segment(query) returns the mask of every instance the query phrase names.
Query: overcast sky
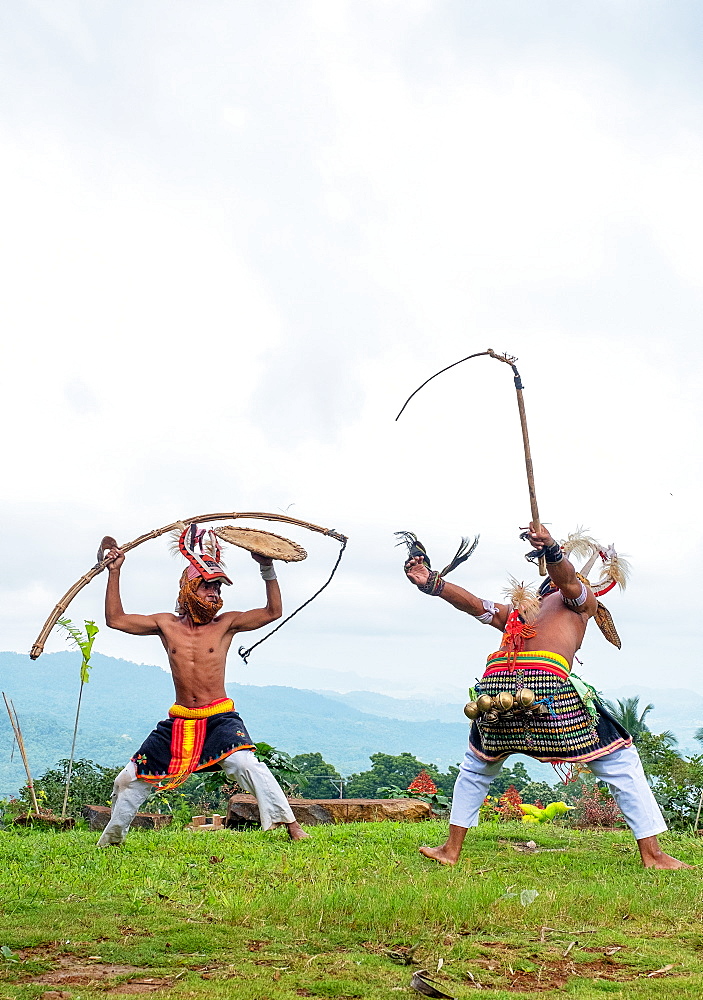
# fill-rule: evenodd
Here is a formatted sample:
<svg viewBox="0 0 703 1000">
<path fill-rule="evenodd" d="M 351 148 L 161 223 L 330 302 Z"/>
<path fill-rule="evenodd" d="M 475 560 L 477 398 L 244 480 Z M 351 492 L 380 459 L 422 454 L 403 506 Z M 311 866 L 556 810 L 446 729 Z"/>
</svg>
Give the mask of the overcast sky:
<svg viewBox="0 0 703 1000">
<path fill-rule="evenodd" d="M 703 690 L 700 643 L 701 479 L 699 458 L 703 265 L 703 29 L 700 3 L 626 0 L 353 0 L 247 0 L 17 0 L 0 6 L 0 192 L 2 221 L 0 319 L 8 354 L 0 372 L 3 432 L 3 558 L 0 649 L 27 651 L 58 596 L 94 562 L 96 545 L 105 532 L 124 542 L 156 526 L 203 511 L 277 511 L 346 532 L 350 545 L 332 587 L 242 666 L 233 652 L 228 676 L 243 681 L 456 697 L 478 674 L 499 636 L 407 585 L 392 531 L 414 529 L 441 566 L 465 534 L 482 533 L 478 552 L 453 578 L 481 595 L 499 599 L 508 574 L 534 579 L 517 535 L 530 513 L 510 369 L 486 358 L 472 360 L 432 382 L 394 423 L 405 396 L 434 371 L 487 346 L 519 356 L 542 516 L 557 538 L 581 525 L 631 558 L 632 586 L 606 598 L 624 642 L 619 653 L 591 626 L 581 673 L 600 688 L 632 683 Z M 171 610 L 181 566 L 157 540 L 129 555 L 122 577 L 127 611 Z M 295 531 L 311 558 L 279 571 L 287 611 L 324 581 L 336 557 L 336 542 Z M 264 588 L 247 553 L 231 552 L 226 608 L 257 606 Z M 95 648 L 134 661 L 166 664 L 159 642 L 103 630 Z M 71 617 L 102 619 L 103 577 L 71 605 Z M 46 650 L 66 648 L 56 635 Z"/>
</svg>

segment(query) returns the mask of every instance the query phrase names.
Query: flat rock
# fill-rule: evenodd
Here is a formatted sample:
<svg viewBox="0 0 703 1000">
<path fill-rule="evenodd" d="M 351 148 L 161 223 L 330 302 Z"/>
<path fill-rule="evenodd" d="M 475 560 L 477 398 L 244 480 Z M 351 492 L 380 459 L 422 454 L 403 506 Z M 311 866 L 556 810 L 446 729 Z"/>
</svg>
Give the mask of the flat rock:
<svg viewBox="0 0 703 1000">
<path fill-rule="evenodd" d="M 288 800 L 297 821 L 302 824 L 310 826 L 324 824 L 358 822 L 374 822 L 387 820 L 417 822 L 433 818 L 429 803 L 416 799 L 312 799 L 292 798 Z M 230 797 L 225 826 L 231 828 L 250 825 L 259 825 L 260 821 L 257 800 L 249 794 L 238 794 Z"/>
<path fill-rule="evenodd" d="M 85 805 L 82 811 L 83 816 L 88 822 L 91 830 L 99 831 L 104 830 L 110 818 L 111 811 L 109 807 L 93 805 Z M 170 814 L 137 813 L 131 824 L 131 828 L 156 829 L 161 829 L 171 824 L 172 818 Z"/>
</svg>

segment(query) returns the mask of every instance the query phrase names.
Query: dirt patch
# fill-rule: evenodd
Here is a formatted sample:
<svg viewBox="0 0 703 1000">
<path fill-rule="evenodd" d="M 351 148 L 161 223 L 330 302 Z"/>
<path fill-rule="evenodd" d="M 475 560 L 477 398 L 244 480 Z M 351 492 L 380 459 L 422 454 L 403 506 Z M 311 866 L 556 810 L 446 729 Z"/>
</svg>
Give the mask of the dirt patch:
<svg viewBox="0 0 703 1000">
<path fill-rule="evenodd" d="M 62 988 L 80 986 L 103 982 L 120 977 L 130 977 L 126 981 L 114 984 L 105 991 L 111 993 L 146 993 L 170 987 L 178 976 L 156 977 L 150 975 L 149 970 L 123 964 L 110 964 L 99 961 L 90 961 L 74 956 L 56 956 L 55 949 L 44 947 L 40 949 L 26 949 L 34 960 L 40 951 L 45 958 L 54 952 L 51 956 L 55 966 L 52 970 L 27 978 L 27 982 L 51 985 L 59 988 L 45 992 L 46 1000 L 56 1000 L 65 993 Z"/>
<path fill-rule="evenodd" d="M 151 978 L 142 980 L 131 980 L 117 985 L 106 991 L 112 994 L 124 994 L 149 993 L 170 988 L 173 984 L 173 978 Z"/>
<path fill-rule="evenodd" d="M 543 992 L 565 987 L 572 977 L 615 982 L 623 982 L 633 980 L 640 976 L 641 972 L 607 959 L 587 962 L 576 962 L 565 960 L 546 960 L 538 964 L 536 969 L 531 972 L 504 966 L 500 971 L 501 982 L 487 982 L 483 977 L 487 971 L 492 980 L 498 970 L 496 961 L 478 960 L 472 963 L 481 970 L 470 977 L 468 985 L 485 989 L 501 989 L 513 992 Z"/>
</svg>

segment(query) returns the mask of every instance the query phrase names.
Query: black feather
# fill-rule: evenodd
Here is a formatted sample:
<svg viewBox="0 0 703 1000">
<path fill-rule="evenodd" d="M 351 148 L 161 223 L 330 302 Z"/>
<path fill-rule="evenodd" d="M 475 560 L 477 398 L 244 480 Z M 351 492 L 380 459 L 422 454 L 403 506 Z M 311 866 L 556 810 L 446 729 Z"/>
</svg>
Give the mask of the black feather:
<svg viewBox="0 0 703 1000">
<path fill-rule="evenodd" d="M 398 546 L 403 544 L 407 545 L 408 551 L 408 559 L 420 557 L 428 569 L 431 569 L 431 563 L 429 557 L 423 544 L 419 541 L 414 533 L 407 531 L 399 531 L 394 533 L 400 540 L 396 543 Z"/>
<path fill-rule="evenodd" d="M 475 550 L 479 541 L 480 535 L 476 535 L 472 543 L 468 537 L 462 537 L 460 545 L 455 555 L 451 561 L 442 571 L 440 576 L 444 577 L 455 569 L 469 558 Z"/>
</svg>

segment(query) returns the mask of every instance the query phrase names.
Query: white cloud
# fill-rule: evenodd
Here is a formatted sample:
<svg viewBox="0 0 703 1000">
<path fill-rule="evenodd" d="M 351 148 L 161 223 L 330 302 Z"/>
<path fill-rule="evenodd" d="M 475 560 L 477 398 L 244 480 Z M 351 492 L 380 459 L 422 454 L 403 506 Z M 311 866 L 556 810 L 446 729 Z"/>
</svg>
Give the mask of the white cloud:
<svg viewBox="0 0 703 1000">
<path fill-rule="evenodd" d="M 589 637 L 585 672 L 597 681 L 609 671 L 652 683 L 669 651 L 686 649 L 679 622 L 696 615 L 700 475 L 694 449 L 700 426 L 701 146 L 696 129 L 703 95 L 677 43 L 691 30 L 682 11 L 659 5 L 638 50 L 631 31 L 643 5 L 598 8 L 587 30 L 542 3 L 527 18 L 509 4 L 305 3 L 243 8 L 160 4 L 86 7 L 64 1 L 41 8 L 46 26 L 28 63 L 19 43 L 34 24 L 20 9 L 4 43 L 2 81 L 20 96 L 0 120 L 0 195 L 4 230 L 0 318 L 10 340 L 0 380 L 4 420 L 5 522 L 20 527 L 6 542 L 7 554 L 35 566 L 19 592 L 7 586 L 1 611 L 4 648 L 26 649 L 59 593 L 90 566 L 97 541 L 106 531 L 124 539 L 202 509 L 279 509 L 350 533 L 349 550 L 334 586 L 259 653 L 249 678 L 328 669 L 375 678 L 380 688 L 462 687 L 479 669 L 490 638 L 438 602 L 425 602 L 403 581 L 392 531 L 414 528 L 440 558 L 454 549 L 461 533 L 482 531 L 481 546 L 458 580 L 495 596 L 507 572 L 526 571 L 514 529 L 527 520 L 527 495 L 511 374 L 490 359 L 476 358 L 430 384 L 393 423 L 405 397 L 432 372 L 488 345 L 520 356 L 541 511 L 561 535 L 580 522 L 631 554 L 633 587 L 612 606 L 625 640 L 621 657 Z M 134 552 L 125 571 L 125 594 L 135 611 L 171 607 L 177 569 L 157 542 Z M 310 561 L 284 575 L 287 606 L 305 599 L 323 580 L 335 551 L 328 541 L 310 543 Z M 165 662 L 159 643 L 102 631 L 100 650 L 142 661 Z M 102 582 L 95 582 L 71 609 L 77 618 L 100 615 Z M 258 602 L 260 584 L 244 562 L 236 600 Z M 700 686 L 693 658 L 677 656 L 677 686 Z M 653 78 L 646 52 L 660 45 L 660 74 Z M 662 594 L 676 595 L 677 615 L 661 614 Z"/>
</svg>

